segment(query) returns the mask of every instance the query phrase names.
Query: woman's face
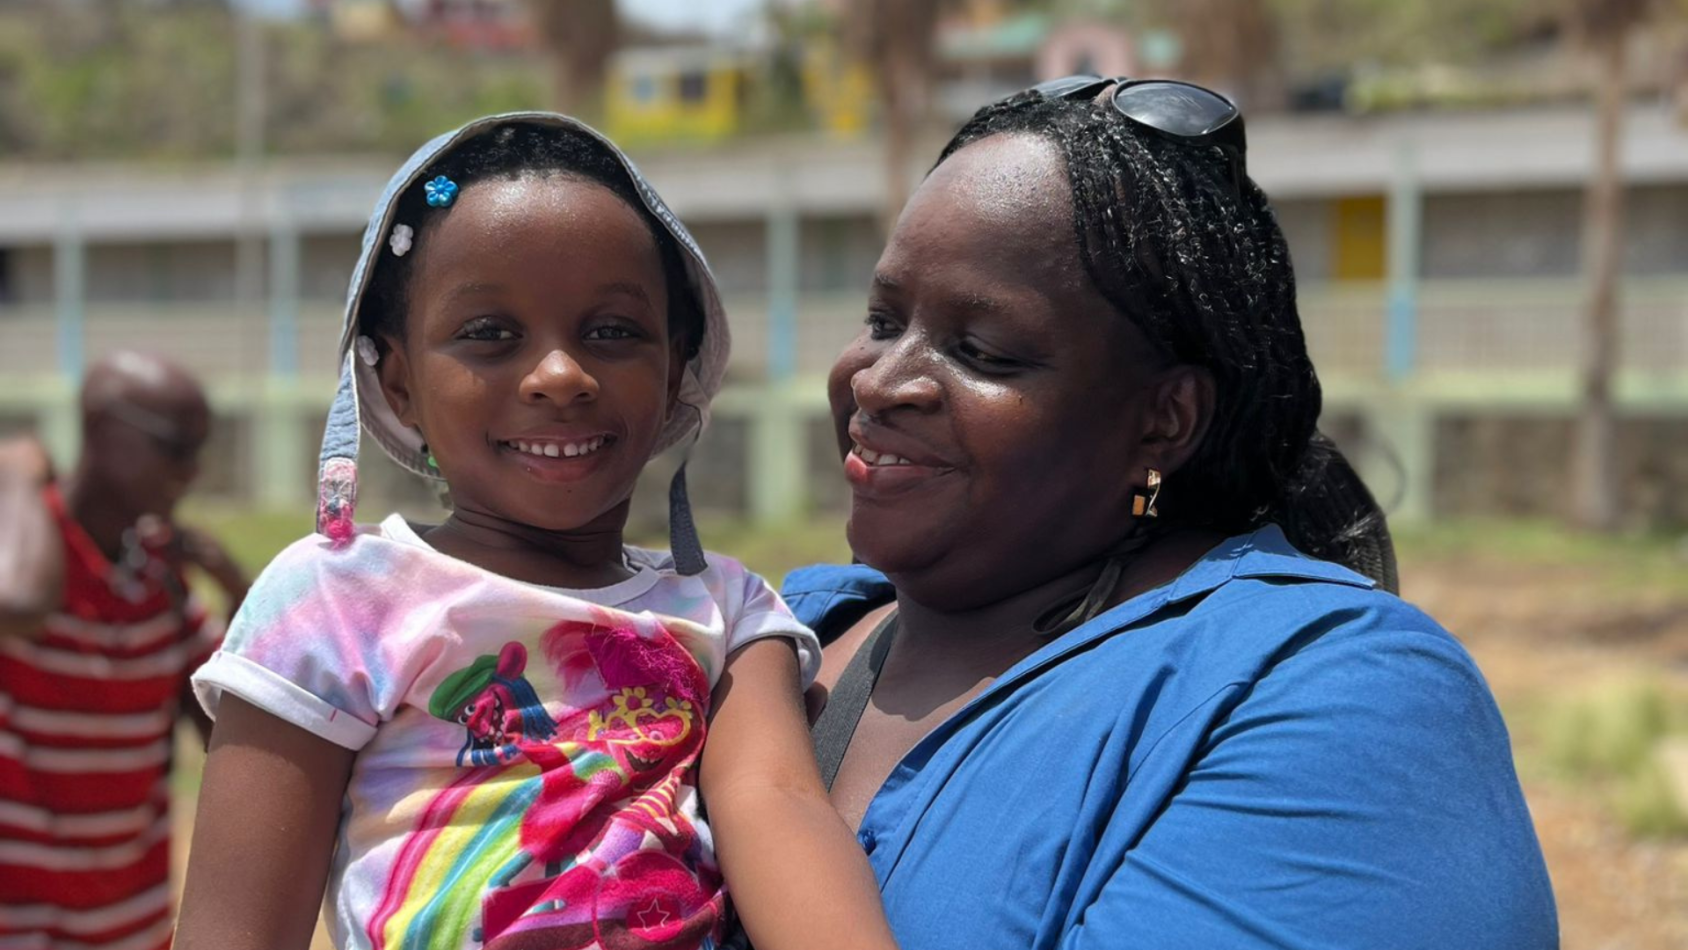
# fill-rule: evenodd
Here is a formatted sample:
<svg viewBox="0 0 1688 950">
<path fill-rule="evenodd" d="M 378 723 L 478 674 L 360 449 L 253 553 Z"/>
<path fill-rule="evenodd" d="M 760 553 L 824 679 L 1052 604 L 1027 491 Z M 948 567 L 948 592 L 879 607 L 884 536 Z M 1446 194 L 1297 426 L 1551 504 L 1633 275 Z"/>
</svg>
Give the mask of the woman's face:
<svg viewBox="0 0 1688 950">
<path fill-rule="evenodd" d="M 831 370 L 828 392 L 853 500 L 847 535 L 860 560 L 891 575 L 900 589 L 933 608 L 960 609 L 988 604 L 1072 572 L 1114 545 L 1131 526 L 1130 498 L 1160 457 L 1167 375 L 1141 334 L 1094 289 L 1079 260 L 1064 164 L 1052 145 L 1033 136 L 1001 135 L 970 144 L 934 170 L 906 207 L 875 271 L 866 325 Z"/>
</svg>

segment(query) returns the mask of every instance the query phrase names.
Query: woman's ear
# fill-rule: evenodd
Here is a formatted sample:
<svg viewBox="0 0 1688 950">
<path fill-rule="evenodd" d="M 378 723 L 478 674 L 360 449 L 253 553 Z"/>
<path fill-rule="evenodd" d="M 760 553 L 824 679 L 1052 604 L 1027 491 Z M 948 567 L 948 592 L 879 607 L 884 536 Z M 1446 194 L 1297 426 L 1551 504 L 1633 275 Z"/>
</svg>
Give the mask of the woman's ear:
<svg viewBox="0 0 1688 950">
<path fill-rule="evenodd" d="M 411 396 L 412 388 L 408 362 L 403 346 L 391 338 L 383 337 L 380 344 L 381 356 L 376 368 L 383 395 L 395 415 L 403 425 L 414 427 L 418 425 Z"/>
<path fill-rule="evenodd" d="M 1193 455 L 1202 442 L 1212 417 L 1216 398 L 1215 380 L 1206 369 L 1192 366 L 1178 366 L 1169 371 L 1155 386 L 1151 401 L 1151 421 L 1144 434 L 1143 449 L 1153 460 L 1148 464 L 1166 473 L 1175 472 Z"/>
</svg>

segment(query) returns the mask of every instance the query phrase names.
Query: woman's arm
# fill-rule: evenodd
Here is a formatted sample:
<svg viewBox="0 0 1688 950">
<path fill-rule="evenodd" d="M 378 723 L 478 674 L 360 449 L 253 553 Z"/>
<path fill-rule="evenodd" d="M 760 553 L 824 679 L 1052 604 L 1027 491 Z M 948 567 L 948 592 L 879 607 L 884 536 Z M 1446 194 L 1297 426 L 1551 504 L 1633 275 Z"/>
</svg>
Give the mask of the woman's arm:
<svg viewBox="0 0 1688 950">
<path fill-rule="evenodd" d="M 355 753 L 275 717 L 227 693 L 221 700 L 200 796 L 175 947 L 184 950 L 304 950 L 310 944 L 328 874 L 343 795 Z"/>
<path fill-rule="evenodd" d="M 874 878 L 863 852 L 830 803 L 819 776 L 806 725 L 795 651 L 788 640 L 767 637 L 746 645 L 731 656 L 715 692 L 714 711 L 702 759 L 700 784 L 729 893 L 757 950 L 802 950 L 895 948 Z"/>
</svg>

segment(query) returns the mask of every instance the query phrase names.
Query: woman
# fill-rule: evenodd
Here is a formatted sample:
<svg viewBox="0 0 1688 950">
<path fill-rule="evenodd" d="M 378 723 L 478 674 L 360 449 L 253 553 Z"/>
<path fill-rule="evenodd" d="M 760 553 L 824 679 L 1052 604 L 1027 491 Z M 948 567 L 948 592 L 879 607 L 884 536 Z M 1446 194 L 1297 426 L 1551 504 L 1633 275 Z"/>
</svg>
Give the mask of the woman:
<svg viewBox="0 0 1688 950">
<path fill-rule="evenodd" d="M 1497 709 L 1471 658 L 1431 619 L 1332 560 L 1349 559 L 1367 519 L 1325 503 L 1324 486 L 1352 473 L 1314 432 L 1322 398 L 1300 327 L 1287 249 L 1262 193 L 1244 174 L 1241 122 L 1227 102 L 1195 86 L 1091 80 L 1046 86 L 983 110 L 957 135 L 907 207 L 876 270 L 866 328 L 834 366 L 829 390 L 853 501 L 847 534 L 861 565 L 807 568 L 788 578 L 785 593 L 796 612 L 831 641 L 822 680 L 833 692 L 816 730 L 822 753 L 843 749 L 831 795 L 871 859 L 902 947 L 1283 947 L 1532 948 L 1558 945 L 1553 899 Z"/>
</svg>

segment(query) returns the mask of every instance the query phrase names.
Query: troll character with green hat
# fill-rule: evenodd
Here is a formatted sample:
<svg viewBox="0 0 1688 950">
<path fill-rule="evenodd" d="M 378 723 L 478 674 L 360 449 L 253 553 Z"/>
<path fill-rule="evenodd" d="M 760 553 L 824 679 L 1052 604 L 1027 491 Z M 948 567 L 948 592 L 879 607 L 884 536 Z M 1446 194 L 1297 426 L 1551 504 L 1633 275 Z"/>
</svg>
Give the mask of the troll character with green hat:
<svg viewBox="0 0 1688 950">
<path fill-rule="evenodd" d="M 457 758 L 458 764 L 475 766 L 503 764 L 517 757 L 519 741 L 549 741 L 556 733 L 558 727 L 523 674 L 527 659 L 526 648 L 517 641 L 504 644 L 497 656 L 481 654 L 468 666 L 450 674 L 433 692 L 428 707 L 432 716 L 464 725 L 468 736 Z"/>
</svg>

